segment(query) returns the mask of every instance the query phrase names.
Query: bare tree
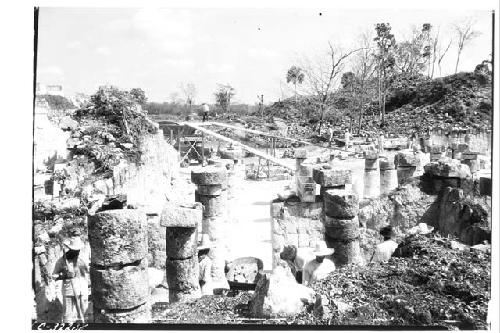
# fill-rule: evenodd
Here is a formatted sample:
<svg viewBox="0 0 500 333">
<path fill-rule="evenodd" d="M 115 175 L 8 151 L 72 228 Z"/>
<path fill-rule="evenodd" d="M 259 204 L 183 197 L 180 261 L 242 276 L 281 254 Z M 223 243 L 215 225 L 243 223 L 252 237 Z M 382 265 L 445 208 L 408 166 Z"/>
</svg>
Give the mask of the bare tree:
<svg viewBox="0 0 500 333">
<path fill-rule="evenodd" d="M 180 85 L 180 89 L 185 98 L 185 100 L 189 107 L 189 112 L 191 112 L 193 103 L 197 93 L 195 85 L 190 82 L 186 84 L 182 83 Z"/>
<path fill-rule="evenodd" d="M 314 96 L 315 103 L 319 109 L 320 118 L 318 128 L 318 134 L 320 134 L 325 112 L 329 107 L 328 102 L 337 81 L 339 74 L 343 72 L 347 58 L 360 49 L 352 50 L 345 52 L 338 48 L 334 48 L 330 41 L 328 43 L 329 48 L 326 58 L 320 58 L 315 61 L 309 59 L 305 59 L 302 69 L 303 69 L 306 77 L 305 81 L 310 94 Z"/>
<path fill-rule="evenodd" d="M 461 54 L 465 46 L 469 44 L 471 40 L 479 36 L 481 32 L 473 30 L 473 26 L 476 22 L 476 20 L 472 18 L 468 18 L 459 23 L 454 24 L 455 34 L 457 38 L 457 59 L 455 69 L 455 73 L 457 73 L 459 63 Z"/>
<path fill-rule="evenodd" d="M 439 72 L 440 77 L 442 73 L 441 68 L 441 63 L 443 59 L 447 53 L 451 46 L 453 42 L 453 38 L 452 40 L 451 38 L 448 44 L 444 50 L 443 50 L 441 45 L 439 43 L 437 54 L 437 61 Z"/>
</svg>

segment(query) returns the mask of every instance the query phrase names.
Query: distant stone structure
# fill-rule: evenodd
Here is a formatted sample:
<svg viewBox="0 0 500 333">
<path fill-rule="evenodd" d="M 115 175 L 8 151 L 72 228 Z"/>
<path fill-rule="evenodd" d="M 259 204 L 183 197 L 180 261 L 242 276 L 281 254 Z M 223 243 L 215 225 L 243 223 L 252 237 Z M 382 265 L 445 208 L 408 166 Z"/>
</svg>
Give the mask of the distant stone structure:
<svg viewBox="0 0 500 333">
<path fill-rule="evenodd" d="M 41 83 L 37 83 L 36 88 L 36 95 L 50 95 L 63 96 L 64 98 L 64 93 L 63 86 L 61 85 L 46 85 Z"/>
</svg>

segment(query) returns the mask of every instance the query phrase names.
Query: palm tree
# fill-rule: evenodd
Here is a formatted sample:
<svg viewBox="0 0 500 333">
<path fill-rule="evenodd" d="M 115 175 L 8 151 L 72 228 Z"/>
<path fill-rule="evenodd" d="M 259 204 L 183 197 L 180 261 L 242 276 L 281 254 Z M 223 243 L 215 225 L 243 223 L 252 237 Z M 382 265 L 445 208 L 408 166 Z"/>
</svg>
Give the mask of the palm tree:
<svg viewBox="0 0 500 333">
<path fill-rule="evenodd" d="M 288 71 L 286 77 L 287 83 L 293 82 L 292 83 L 294 84 L 295 92 L 295 102 L 297 102 L 297 84 L 301 84 L 303 81 L 305 77 L 304 73 L 303 73 L 301 68 L 296 66 L 292 66 Z"/>
</svg>

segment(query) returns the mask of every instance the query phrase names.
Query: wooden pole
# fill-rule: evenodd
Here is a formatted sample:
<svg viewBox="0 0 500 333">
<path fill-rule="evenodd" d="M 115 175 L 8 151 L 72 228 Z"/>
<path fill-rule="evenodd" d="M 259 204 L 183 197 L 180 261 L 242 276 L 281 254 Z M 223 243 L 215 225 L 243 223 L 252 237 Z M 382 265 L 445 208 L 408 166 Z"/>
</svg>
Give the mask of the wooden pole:
<svg viewBox="0 0 500 333">
<path fill-rule="evenodd" d="M 204 153 L 205 149 L 204 150 L 205 144 L 204 146 L 205 139 L 205 135 L 203 131 L 202 133 L 202 137 L 201 152 L 202 166 L 204 166 L 205 157 Z"/>
</svg>

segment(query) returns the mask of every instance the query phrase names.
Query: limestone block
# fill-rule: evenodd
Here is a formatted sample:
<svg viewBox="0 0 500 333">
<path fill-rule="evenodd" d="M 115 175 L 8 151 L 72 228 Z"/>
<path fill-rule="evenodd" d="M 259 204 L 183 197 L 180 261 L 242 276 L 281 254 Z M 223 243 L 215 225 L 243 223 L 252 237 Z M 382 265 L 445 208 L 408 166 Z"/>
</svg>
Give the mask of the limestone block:
<svg viewBox="0 0 500 333">
<path fill-rule="evenodd" d="M 166 265 L 166 272 L 167 282 L 170 290 L 174 290 L 181 291 L 185 294 L 199 294 L 199 271 L 198 260 L 197 255 L 193 257 L 188 259 L 180 260 L 174 260 L 167 258 Z"/>
<path fill-rule="evenodd" d="M 480 154 L 476 152 L 467 152 L 462 154 L 462 159 L 465 160 L 478 160 Z"/>
<path fill-rule="evenodd" d="M 94 318 L 94 322 L 99 323 L 151 323 L 151 304 L 145 303 L 138 307 L 128 311 L 127 310 L 121 311 L 115 311 L 109 312 L 103 309 L 100 309 L 94 306 L 93 314 Z"/>
<path fill-rule="evenodd" d="M 380 174 L 379 170 L 365 170 L 364 175 L 364 198 L 375 198 L 379 197 L 380 193 Z"/>
<path fill-rule="evenodd" d="M 363 158 L 366 159 L 372 160 L 374 159 L 378 159 L 379 157 L 379 155 L 377 151 L 371 150 L 367 150 L 363 152 Z"/>
<path fill-rule="evenodd" d="M 114 210 L 104 211 L 88 217 L 88 227 L 89 241 L 91 249 L 91 263 L 105 266 L 117 263 L 131 263 L 146 257 L 148 249 L 148 241 L 147 237 L 148 229 L 146 214 L 139 210 L 125 209 L 120 210 Z"/>
<path fill-rule="evenodd" d="M 416 168 L 416 166 L 398 166 L 397 169 L 397 173 L 398 183 L 399 185 L 403 185 L 405 183 L 411 178 L 415 176 Z"/>
<path fill-rule="evenodd" d="M 462 160 L 463 153 L 459 151 L 455 151 L 455 149 L 452 154 L 452 157 L 453 159 Z"/>
<path fill-rule="evenodd" d="M 387 194 L 398 187 L 398 183 L 397 170 L 391 169 L 387 169 L 389 170 L 381 170 L 380 173 L 380 194 Z"/>
<path fill-rule="evenodd" d="M 433 153 L 442 153 L 446 152 L 446 147 L 442 146 L 433 146 L 430 148 L 430 152 Z"/>
<path fill-rule="evenodd" d="M 163 227 L 196 227 L 202 219 L 202 213 L 203 215 L 202 207 L 199 203 L 191 204 L 179 204 L 168 203 L 164 205 L 162 210 L 160 224 Z"/>
<path fill-rule="evenodd" d="M 431 151 L 430 156 L 430 160 L 431 162 L 440 160 L 441 159 L 446 156 L 445 155 L 445 154 L 440 152 L 436 153 L 432 153 Z"/>
<path fill-rule="evenodd" d="M 298 247 L 298 234 L 296 233 L 292 234 L 285 234 L 285 244 L 288 245 L 293 245 Z"/>
<path fill-rule="evenodd" d="M 298 236 L 298 247 L 308 247 L 310 243 L 311 237 L 306 233 L 299 233 Z"/>
<path fill-rule="evenodd" d="M 282 226 L 281 221 L 283 220 L 277 220 L 279 219 L 272 218 L 271 225 L 273 234 L 284 235 L 285 233 L 284 229 Z"/>
<path fill-rule="evenodd" d="M 459 161 L 451 159 L 443 159 L 436 162 L 432 162 L 424 166 L 425 173 L 431 176 L 436 177 L 449 177 L 464 178 L 471 177 L 469 166 L 460 163 Z"/>
<path fill-rule="evenodd" d="M 191 172 L 191 180 L 193 184 L 200 185 L 223 185 L 227 183 L 227 171 L 225 168 L 212 166 L 205 167 L 196 169 Z"/>
<path fill-rule="evenodd" d="M 225 207 L 226 209 L 227 198 L 225 198 L 222 195 L 216 196 L 203 195 L 199 194 L 198 197 L 199 202 L 203 205 L 203 217 L 205 218 L 219 216 L 223 215 Z"/>
<path fill-rule="evenodd" d="M 310 164 L 303 163 L 298 166 L 297 167 L 296 174 L 297 176 L 308 177 L 312 177 L 313 175 L 313 166 Z"/>
<path fill-rule="evenodd" d="M 379 160 L 379 167 L 380 171 L 391 170 L 395 170 L 396 168 L 394 161 L 389 160 L 387 157 L 381 157 Z"/>
<path fill-rule="evenodd" d="M 339 186 L 352 183 L 352 175 L 351 170 L 339 168 L 324 169 L 320 169 L 314 168 L 313 171 L 313 178 L 316 183 L 323 187 L 330 187 Z"/>
<path fill-rule="evenodd" d="M 479 160 L 465 159 L 461 161 L 463 162 L 462 163 L 468 166 L 471 173 L 474 173 L 480 170 L 480 162 Z"/>
<path fill-rule="evenodd" d="M 173 259 L 186 259 L 197 255 L 197 247 L 198 235 L 196 227 L 191 228 L 179 227 L 166 227 L 166 254 L 168 258 Z"/>
<path fill-rule="evenodd" d="M 298 148 L 294 149 L 294 157 L 297 159 L 306 159 L 307 157 L 307 150 L 303 148 Z"/>
<path fill-rule="evenodd" d="M 100 309 L 130 309 L 146 302 L 149 295 L 148 277 L 147 270 L 147 260 L 142 260 L 138 266 L 126 266 L 117 270 L 113 268 L 102 269 L 98 269 L 93 266 L 90 267 L 91 286 L 94 305 Z"/>
<path fill-rule="evenodd" d="M 282 235 L 277 234 L 273 233 L 272 236 L 272 248 L 276 250 L 282 250 L 285 244 L 285 237 Z"/>
<path fill-rule="evenodd" d="M 397 166 L 401 166 L 405 167 L 412 166 L 416 166 L 420 165 L 418 155 L 413 153 L 414 152 L 400 152 L 395 155 L 394 160 L 394 164 Z"/>
<path fill-rule="evenodd" d="M 282 202 L 271 202 L 270 207 L 270 211 L 271 217 L 275 217 L 276 218 L 281 216 L 284 205 Z"/>
<path fill-rule="evenodd" d="M 222 189 L 223 191 L 222 185 L 198 185 L 196 191 L 198 196 L 199 195 L 206 195 L 217 196 L 222 194 Z"/>
<path fill-rule="evenodd" d="M 331 217 L 344 218 L 354 218 L 358 214 L 359 210 L 359 200 L 356 194 L 351 191 L 345 190 L 329 190 L 325 192 L 324 201 L 324 206 L 325 214 Z"/>
<path fill-rule="evenodd" d="M 378 170 L 379 164 L 379 159 L 365 159 L 365 170 Z"/>
<path fill-rule="evenodd" d="M 325 234 L 332 239 L 337 240 L 345 240 L 345 241 L 358 239 L 360 237 L 359 228 L 359 221 L 357 217 L 350 219 L 341 219 L 333 218 L 326 216 L 325 219 Z"/>
</svg>

